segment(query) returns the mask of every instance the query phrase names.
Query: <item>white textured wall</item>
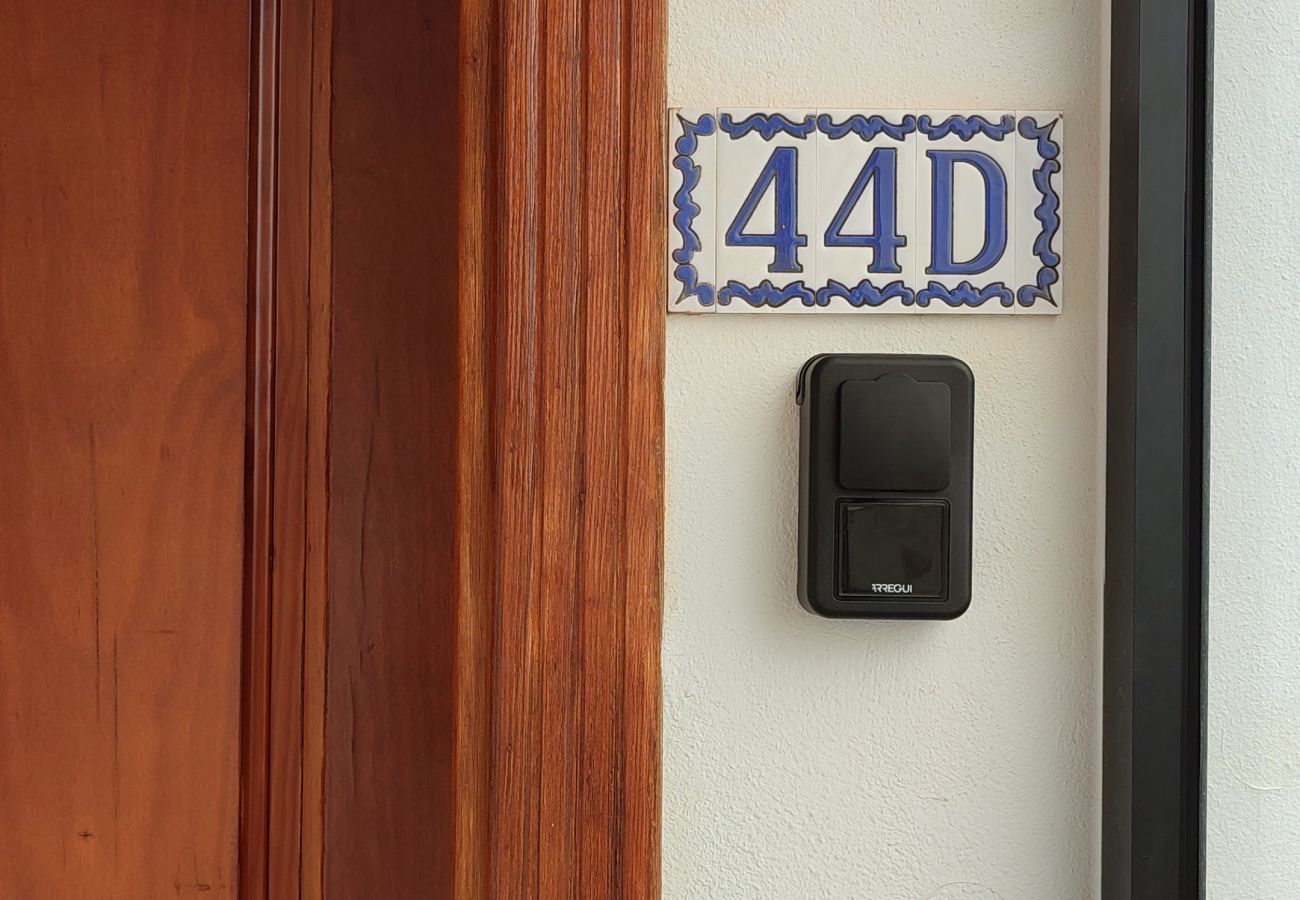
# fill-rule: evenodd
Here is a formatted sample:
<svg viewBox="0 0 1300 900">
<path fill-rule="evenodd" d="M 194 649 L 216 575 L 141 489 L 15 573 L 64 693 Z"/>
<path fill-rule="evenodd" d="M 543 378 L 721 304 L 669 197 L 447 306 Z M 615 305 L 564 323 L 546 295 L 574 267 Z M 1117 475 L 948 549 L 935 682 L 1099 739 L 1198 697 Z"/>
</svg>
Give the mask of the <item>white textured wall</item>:
<svg viewBox="0 0 1300 900">
<path fill-rule="evenodd" d="M 1209 609 L 1208 894 L 1211 900 L 1300 897 L 1300 512 L 1300 287 L 1295 264 L 1300 227 L 1300 108 L 1297 104 L 1296 67 L 1300 59 L 1300 7 L 1292 0 L 1216 0 L 1214 39 Z"/>
<path fill-rule="evenodd" d="M 1106 192 L 1101 173 L 1103 0 L 670 0 L 669 100 L 672 105 L 782 105 L 802 107 L 1062 109 L 1066 113 L 1065 178 L 1066 313 L 1061 317 L 672 316 L 668 332 L 668 490 L 664 689 L 664 896 L 669 899 L 1066 900 L 1094 897 L 1099 847 L 1099 713 L 1102 393 L 1099 222 Z M 822 351 L 949 353 L 968 361 L 977 378 L 973 601 L 966 616 L 951 623 L 828 621 L 804 613 L 796 602 L 796 371 L 805 358 Z"/>
</svg>

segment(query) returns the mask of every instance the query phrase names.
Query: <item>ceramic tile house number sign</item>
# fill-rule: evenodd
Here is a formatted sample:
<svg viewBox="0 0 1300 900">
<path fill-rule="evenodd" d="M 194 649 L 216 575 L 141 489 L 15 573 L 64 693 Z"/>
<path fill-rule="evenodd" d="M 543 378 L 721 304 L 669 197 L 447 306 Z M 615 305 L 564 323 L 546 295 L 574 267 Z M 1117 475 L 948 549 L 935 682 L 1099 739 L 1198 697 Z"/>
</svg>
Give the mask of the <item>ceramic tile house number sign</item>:
<svg viewBox="0 0 1300 900">
<path fill-rule="evenodd" d="M 922 113 L 840 110 L 670 109 L 668 187 L 668 307 L 671 312 L 1044 313 L 1060 313 L 1062 300 L 1061 234 L 1062 124 L 1060 113 Z"/>
</svg>

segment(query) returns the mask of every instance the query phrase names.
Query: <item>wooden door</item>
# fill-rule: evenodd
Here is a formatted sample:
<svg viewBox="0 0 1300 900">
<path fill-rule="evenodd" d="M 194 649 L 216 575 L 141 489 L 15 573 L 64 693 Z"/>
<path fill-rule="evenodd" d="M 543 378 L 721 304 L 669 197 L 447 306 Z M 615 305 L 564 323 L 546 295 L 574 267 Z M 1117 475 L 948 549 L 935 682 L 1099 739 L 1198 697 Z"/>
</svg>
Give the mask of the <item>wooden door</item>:
<svg viewBox="0 0 1300 900">
<path fill-rule="evenodd" d="M 0 17 L 0 895 L 7 898 L 234 896 L 237 875 L 246 372 L 250 9 L 248 4 L 136 0 L 129 4 L 44 0 L 3 0 Z"/>
<path fill-rule="evenodd" d="M 245 900 L 656 896 L 658 889 L 658 653 L 662 450 L 663 0 L 251 0 L 0 0 L 0 899 L 238 897 Z"/>
</svg>

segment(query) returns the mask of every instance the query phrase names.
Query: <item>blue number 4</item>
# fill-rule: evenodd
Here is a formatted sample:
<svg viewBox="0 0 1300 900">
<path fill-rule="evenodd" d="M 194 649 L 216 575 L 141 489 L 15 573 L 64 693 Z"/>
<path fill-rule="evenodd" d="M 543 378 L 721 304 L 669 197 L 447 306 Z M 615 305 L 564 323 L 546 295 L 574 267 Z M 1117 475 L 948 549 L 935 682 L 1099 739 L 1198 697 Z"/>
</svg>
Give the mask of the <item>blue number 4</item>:
<svg viewBox="0 0 1300 900">
<path fill-rule="evenodd" d="M 798 149 L 793 147 L 779 147 L 774 150 L 734 219 L 725 233 L 726 245 L 746 247 L 770 247 L 774 252 L 774 261 L 767 267 L 770 273 L 798 273 L 804 270 L 797 257 L 798 248 L 807 246 L 807 236 L 797 231 L 797 185 Z M 752 233 L 745 231 L 761 199 L 768 191 L 770 186 L 774 188 L 775 213 L 773 231 L 769 233 Z"/>
<path fill-rule="evenodd" d="M 804 270 L 798 259 L 798 248 L 807 247 L 808 237 L 797 230 L 797 189 L 798 149 L 793 147 L 777 147 L 773 151 L 725 234 L 727 246 L 771 248 L 775 257 L 767 270 L 774 273 L 798 273 Z M 825 245 L 829 247 L 865 247 L 874 250 L 874 258 L 868 272 L 900 273 L 896 252 L 908 242 L 897 233 L 897 149 L 881 146 L 872 151 L 825 232 Z M 874 180 L 873 231 L 868 234 L 844 233 L 847 221 L 867 188 Z M 774 229 L 766 234 L 746 231 L 758 205 L 770 189 L 774 192 Z"/>
<path fill-rule="evenodd" d="M 897 251 L 908 242 L 897 233 L 897 150 L 891 147 L 879 147 L 873 150 L 841 204 L 825 233 L 825 245 L 829 247 L 866 247 L 874 250 L 874 258 L 867 271 L 874 273 L 898 273 L 902 271 L 897 261 Z M 873 232 L 869 234 L 844 234 L 843 229 L 849 216 L 858 204 L 865 189 L 874 179 L 875 183 L 873 210 Z"/>
</svg>

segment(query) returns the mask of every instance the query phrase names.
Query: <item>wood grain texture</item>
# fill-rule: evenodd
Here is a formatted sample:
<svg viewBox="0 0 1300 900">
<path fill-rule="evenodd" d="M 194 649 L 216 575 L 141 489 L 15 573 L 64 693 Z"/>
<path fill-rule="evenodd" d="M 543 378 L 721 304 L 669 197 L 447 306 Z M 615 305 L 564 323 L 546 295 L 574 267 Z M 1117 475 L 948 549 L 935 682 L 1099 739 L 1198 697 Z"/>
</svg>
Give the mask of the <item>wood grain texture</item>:
<svg viewBox="0 0 1300 900">
<path fill-rule="evenodd" d="M 7 898 L 235 896 L 237 876 L 247 273 L 249 5 L 142 0 L 124 7 L 49 0 L 5 0 L 0 5 L 0 301 L 0 755 L 0 895 Z"/>
<path fill-rule="evenodd" d="M 452 883 L 454 790 L 452 762 L 455 607 L 455 491 L 458 255 L 455 174 L 459 170 L 457 5 L 450 0 L 334 0 L 331 68 L 331 304 L 327 567 L 328 622 L 325 727 L 323 893 L 329 899 L 445 897 Z"/>
<path fill-rule="evenodd" d="M 456 439 L 455 643 L 453 776 L 455 788 L 453 896 L 461 900 L 483 900 L 492 896 L 493 683 L 492 670 L 494 621 L 494 522 L 488 511 L 493 495 L 493 424 L 496 418 L 489 404 L 492 373 L 491 318 L 486 301 L 496 286 L 494 194 L 499 180 L 493 160 L 494 116 L 468 114 L 474 110 L 491 110 L 495 101 L 496 3 L 462 1 L 458 25 L 461 37 L 459 91 L 461 150 L 459 170 L 459 294 L 465 301 L 458 308 L 457 347 L 458 361 Z"/>
<path fill-rule="evenodd" d="M 308 137 L 310 148 L 308 175 L 310 179 L 307 342 L 307 378 L 308 382 L 306 443 L 305 552 L 302 661 L 303 671 L 302 801 L 300 883 L 300 900 L 323 900 L 325 844 L 325 758 L 328 643 L 327 639 L 329 416 L 330 392 L 329 370 L 332 328 L 332 167 L 331 145 L 333 0 L 314 0 L 311 27 L 312 63 L 310 69 L 311 116 Z"/>
<path fill-rule="evenodd" d="M 249 199 L 248 339 L 245 448 L 244 588 L 241 719 L 239 897 L 265 900 L 269 873 L 273 709 L 272 618 L 275 603 L 274 545 L 276 436 L 276 293 L 277 145 L 279 41 L 279 4 L 274 1 L 254 4 L 250 108 Z"/>
<path fill-rule="evenodd" d="M 659 650 L 662 554 L 662 120 L 664 112 L 664 3 L 624 0 L 466 0 L 462 12 L 461 287 L 457 497 L 457 897 L 657 897 L 659 890 Z"/>
<path fill-rule="evenodd" d="M 323 474 L 312 469 L 313 448 L 309 435 L 309 408 L 313 395 L 328 390 L 328 378 L 311 367 L 311 291 L 328 291 L 328 282 L 313 285 L 309 275 L 312 240 L 310 213 L 315 185 L 311 178 L 313 20 L 318 2 L 263 0 L 263 5 L 277 4 L 276 135 L 274 158 L 276 170 L 274 298 L 274 396 L 271 408 L 276 428 L 271 456 L 273 517 L 270 530 L 272 546 L 269 663 L 268 793 L 267 797 L 268 846 L 265 899 L 298 898 L 301 884 L 303 815 L 310 798 L 304 796 L 304 719 L 305 625 L 308 590 L 309 505 L 319 503 L 328 488 Z M 255 890 L 240 900 L 262 900 Z"/>
<path fill-rule="evenodd" d="M 662 498 L 662 222 L 663 3 L 626 0 L 355 0 L 135 7 L 129 16 L 8 0 L 4 4 L 0 201 L 0 542 L 0 798 L 0 896 L 497 897 L 654 897 L 658 895 L 659 646 Z"/>
<path fill-rule="evenodd" d="M 321 424 L 329 392 L 328 341 L 329 277 L 313 278 L 313 268 L 328 260 L 328 222 L 312 216 L 328 193 L 328 169 L 314 170 L 316 119 L 328 120 L 328 100 L 322 101 L 313 78 L 318 67 L 328 71 L 329 44 L 320 44 L 318 31 L 328 23 L 328 5 L 320 1 L 261 0 L 256 6 L 251 99 L 250 206 L 249 344 L 244 646 L 240 896 L 246 900 L 319 896 L 323 689 L 323 516 L 327 504 L 326 443 Z"/>
</svg>

